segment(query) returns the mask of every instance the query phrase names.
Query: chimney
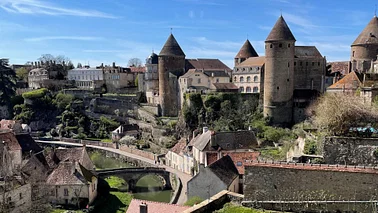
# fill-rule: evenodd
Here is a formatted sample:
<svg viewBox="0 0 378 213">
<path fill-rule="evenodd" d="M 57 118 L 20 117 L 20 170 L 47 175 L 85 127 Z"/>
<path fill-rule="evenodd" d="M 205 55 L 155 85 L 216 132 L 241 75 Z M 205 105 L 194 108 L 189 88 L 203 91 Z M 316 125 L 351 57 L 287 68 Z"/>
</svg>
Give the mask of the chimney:
<svg viewBox="0 0 378 213">
<path fill-rule="evenodd" d="M 40 62 L 38 60 L 37 64 L 38 63 L 37 67 L 40 68 Z"/>
<path fill-rule="evenodd" d="M 116 64 L 115 66 L 115 62 L 113 62 L 113 68 L 115 68 Z"/>
<path fill-rule="evenodd" d="M 148 213 L 148 208 L 147 203 L 142 202 L 140 205 L 140 213 Z"/>
<path fill-rule="evenodd" d="M 102 64 L 101 62 L 101 68 L 105 67 L 104 66 L 103 62 Z"/>
<path fill-rule="evenodd" d="M 203 127 L 203 134 L 207 132 L 208 131 L 208 127 Z"/>
</svg>

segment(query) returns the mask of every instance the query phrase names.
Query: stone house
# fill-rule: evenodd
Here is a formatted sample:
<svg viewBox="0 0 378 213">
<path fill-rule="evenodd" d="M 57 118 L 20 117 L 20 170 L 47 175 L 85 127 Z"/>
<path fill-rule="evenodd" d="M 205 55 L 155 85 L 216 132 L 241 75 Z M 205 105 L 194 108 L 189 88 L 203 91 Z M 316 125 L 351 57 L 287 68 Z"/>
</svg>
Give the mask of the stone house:
<svg viewBox="0 0 378 213">
<path fill-rule="evenodd" d="M 193 156 L 192 153 L 187 150 L 187 140 L 183 138 L 183 139 L 179 140 L 179 142 L 175 144 L 175 146 L 171 148 L 165 156 L 166 160 L 166 165 L 167 165 L 175 169 L 187 174 L 193 174 L 194 162 Z"/>
<path fill-rule="evenodd" d="M 194 160 L 194 166 L 202 164 L 206 166 L 221 158 L 223 155 L 223 153 L 240 152 L 248 152 L 252 151 L 258 147 L 258 142 L 253 132 L 248 130 L 248 131 L 222 132 L 209 131 L 207 127 L 204 127 L 202 134 L 199 135 L 193 138 L 188 145 L 188 149 L 192 151 Z"/>
<path fill-rule="evenodd" d="M 49 187 L 49 201 L 54 204 L 65 205 L 74 205 L 84 207 L 88 204 L 92 204 L 97 195 L 97 177 L 90 171 L 85 168 L 79 162 L 75 161 L 64 161 L 59 163 L 59 165 L 54 170 L 48 177 L 46 183 Z"/>
<path fill-rule="evenodd" d="M 85 145 L 84 147 L 74 148 L 60 149 L 56 149 L 52 150 L 47 154 L 46 159 L 48 164 L 50 168 L 56 168 L 59 164 L 59 162 L 67 162 L 65 161 L 73 162 L 77 162 L 81 164 L 82 166 L 88 170 L 93 171 L 95 170 L 95 167 L 88 154 L 86 150 L 86 149 Z"/>
<path fill-rule="evenodd" d="M 136 74 L 132 73 L 130 68 L 125 68 L 120 66 L 116 66 L 114 62 L 113 62 L 112 66 L 105 66 L 101 65 L 100 67 L 96 67 L 103 69 L 105 83 L 109 92 L 116 92 L 123 88 L 132 87 L 134 86 L 135 82 Z"/>
<path fill-rule="evenodd" d="M 4 144 L 7 148 L 12 160 L 11 165 L 12 171 L 15 170 L 20 169 L 22 164 L 22 149 L 15 136 L 10 130 L 1 130 L 0 133 L 0 142 Z"/>
<path fill-rule="evenodd" d="M 227 190 L 233 192 L 239 192 L 239 176 L 238 171 L 233 162 L 230 156 L 226 155 L 221 158 L 213 163 L 205 167 L 201 163 L 199 173 L 194 176 L 188 183 L 187 188 L 187 194 L 188 198 L 195 196 L 201 197 L 203 199 L 207 199 L 223 190 Z"/>
<path fill-rule="evenodd" d="M 29 88 L 34 89 L 38 89 L 42 87 L 44 81 L 49 79 L 49 75 L 47 70 L 43 68 L 35 68 L 31 70 L 30 70 L 28 74 L 28 82 Z"/>
<path fill-rule="evenodd" d="M 264 56 L 258 57 L 251 57 L 245 60 L 236 66 L 235 65 L 234 71 L 232 75 L 232 80 L 234 84 L 238 87 L 240 92 L 243 93 L 260 93 L 262 88 L 263 88 L 263 79 L 265 64 L 265 58 Z"/>
<path fill-rule="evenodd" d="M 102 69 L 96 68 L 91 68 L 88 66 L 81 68 L 77 68 L 69 70 L 67 75 L 67 79 L 75 82 L 76 87 L 87 90 L 94 90 L 103 86 L 105 82 L 104 79 L 104 72 Z"/>
<path fill-rule="evenodd" d="M 7 180 L 6 181 L 4 177 L 0 177 L 0 204 L 5 208 L 5 212 L 14 213 L 25 212 L 29 212 L 32 204 L 31 197 L 32 199 L 31 192 L 31 185 L 22 181 L 20 178 L 13 177 Z"/>
<path fill-rule="evenodd" d="M 158 55 L 153 52 L 146 60 L 145 67 L 145 72 L 143 73 L 139 73 L 138 76 L 138 90 L 146 93 L 147 103 L 155 105 L 159 104 L 159 83 L 158 62 Z"/>
<path fill-rule="evenodd" d="M 121 125 L 116 129 L 113 131 L 112 132 L 112 140 L 114 141 L 118 141 L 123 137 L 127 135 L 134 137 L 135 139 L 139 139 L 140 135 L 139 126 L 135 124 L 130 124 L 126 125 Z"/>
</svg>

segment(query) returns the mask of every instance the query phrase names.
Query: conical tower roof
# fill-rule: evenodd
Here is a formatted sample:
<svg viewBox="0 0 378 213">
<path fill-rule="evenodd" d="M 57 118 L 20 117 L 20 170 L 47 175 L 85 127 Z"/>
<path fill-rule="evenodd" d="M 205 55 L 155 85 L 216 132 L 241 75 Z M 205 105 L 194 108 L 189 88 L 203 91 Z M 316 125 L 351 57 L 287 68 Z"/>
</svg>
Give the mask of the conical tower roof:
<svg viewBox="0 0 378 213">
<path fill-rule="evenodd" d="M 378 19 L 375 15 L 373 18 L 364 29 L 356 39 L 353 43 L 352 46 L 354 45 L 369 44 L 378 44 Z"/>
<path fill-rule="evenodd" d="M 273 28 L 267 38 L 266 41 L 285 41 L 283 40 L 292 41 L 296 41 L 296 40 L 286 22 L 282 16 L 283 15 L 281 15 L 275 24 Z"/>
<path fill-rule="evenodd" d="M 170 35 L 162 49 L 159 55 L 160 56 L 185 56 L 185 55 L 178 43 L 174 37 L 173 34 L 170 34 Z"/>
<path fill-rule="evenodd" d="M 253 47 L 248 39 L 247 39 L 243 45 L 240 50 L 235 57 L 236 58 L 245 58 L 254 57 L 258 57 L 258 55 L 254 48 Z"/>
</svg>

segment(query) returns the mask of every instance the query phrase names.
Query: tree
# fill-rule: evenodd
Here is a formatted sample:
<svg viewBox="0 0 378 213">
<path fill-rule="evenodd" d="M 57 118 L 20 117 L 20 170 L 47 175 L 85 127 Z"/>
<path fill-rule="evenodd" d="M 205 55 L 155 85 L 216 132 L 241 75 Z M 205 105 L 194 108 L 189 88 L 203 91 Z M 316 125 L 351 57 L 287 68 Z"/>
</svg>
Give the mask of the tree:
<svg viewBox="0 0 378 213">
<path fill-rule="evenodd" d="M 16 87 L 16 74 L 8 65 L 8 59 L 0 59 L 0 105 L 6 105 L 11 106 L 9 105 L 11 102 L 11 98 L 15 95 Z"/>
<path fill-rule="evenodd" d="M 66 65 L 71 64 L 72 64 L 71 60 L 67 57 L 63 55 L 54 56 L 50 54 L 42 54 L 44 55 L 40 55 L 42 56 L 38 58 L 39 61 L 44 63 L 45 64 L 52 61 L 56 63 L 57 64 L 61 64 L 61 66 L 64 62 Z"/>
<path fill-rule="evenodd" d="M 21 68 L 16 69 L 16 75 L 19 80 L 23 80 L 23 81 L 27 82 L 28 78 L 28 74 L 29 72 L 25 67 L 21 67 Z"/>
<path fill-rule="evenodd" d="M 138 58 L 131 58 L 130 60 L 129 58 L 128 65 L 130 67 L 141 67 L 142 65 L 142 61 Z"/>
<path fill-rule="evenodd" d="M 378 120 L 378 111 L 376 106 L 364 103 L 360 98 L 353 95 L 342 94 L 336 93 L 331 93 L 325 95 L 318 99 L 318 101 L 307 110 L 312 116 L 312 118 L 317 126 L 322 129 L 333 135 L 347 135 L 352 128 L 365 127 L 371 124 L 374 125 Z"/>
</svg>

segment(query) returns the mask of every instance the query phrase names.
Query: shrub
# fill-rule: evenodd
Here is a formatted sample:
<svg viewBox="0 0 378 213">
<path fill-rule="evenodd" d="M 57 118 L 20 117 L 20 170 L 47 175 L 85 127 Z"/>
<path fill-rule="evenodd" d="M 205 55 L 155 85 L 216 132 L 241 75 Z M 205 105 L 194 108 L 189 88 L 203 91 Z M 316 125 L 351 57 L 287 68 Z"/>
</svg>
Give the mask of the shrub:
<svg viewBox="0 0 378 213">
<path fill-rule="evenodd" d="M 69 94 L 58 93 L 55 98 L 54 102 L 56 106 L 60 109 L 65 109 L 71 104 L 74 99 L 74 96 Z"/>
<path fill-rule="evenodd" d="M 42 88 L 40 89 L 34 90 L 29 92 L 23 93 L 22 96 L 24 99 L 34 99 L 41 98 L 47 94 L 48 90 L 46 88 Z"/>
<path fill-rule="evenodd" d="M 132 136 L 127 135 L 123 137 L 122 137 L 119 142 L 122 144 L 132 144 L 136 142 L 136 138 Z"/>
<path fill-rule="evenodd" d="M 318 146 L 316 142 L 317 141 L 311 140 L 307 140 L 305 144 L 304 150 L 304 154 L 314 155 L 317 154 L 318 150 Z"/>
<path fill-rule="evenodd" d="M 188 206 L 195 206 L 193 205 L 197 204 L 201 203 L 204 199 L 201 198 L 197 196 L 194 196 L 190 198 L 185 202 L 185 204 L 183 205 Z"/>
</svg>

